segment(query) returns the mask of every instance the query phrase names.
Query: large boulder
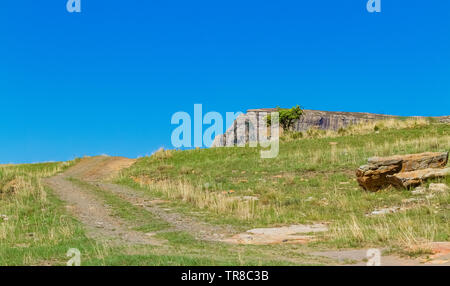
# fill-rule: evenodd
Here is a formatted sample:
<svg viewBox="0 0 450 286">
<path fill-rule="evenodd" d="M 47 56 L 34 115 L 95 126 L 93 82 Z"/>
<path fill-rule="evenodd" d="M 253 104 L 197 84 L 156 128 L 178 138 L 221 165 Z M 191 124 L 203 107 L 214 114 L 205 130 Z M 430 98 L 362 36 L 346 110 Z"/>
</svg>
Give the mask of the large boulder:
<svg viewBox="0 0 450 286">
<path fill-rule="evenodd" d="M 368 159 L 368 164 L 360 167 L 356 172 L 358 182 L 360 186 L 369 191 L 377 191 L 390 185 L 394 185 L 398 187 L 408 185 L 408 187 L 414 185 L 412 179 L 404 179 L 403 177 L 393 177 L 398 174 L 412 172 L 425 169 L 429 169 L 444 168 L 448 161 L 448 152 L 427 152 L 419 154 L 399 155 L 387 157 L 373 157 Z M 431 170 L 429 173 L 417 174 L 423 177 L 416 178 L 416 181 L 422 181 L 433 176 Z M 406 176 L 409 178 L 415 174 L 413 173 Z M 409 184 L 406 183 L 408 181 L 412 182 Z M 405 182 L 405 183 L 400 183 L 400 181 Z"/>
</svg>

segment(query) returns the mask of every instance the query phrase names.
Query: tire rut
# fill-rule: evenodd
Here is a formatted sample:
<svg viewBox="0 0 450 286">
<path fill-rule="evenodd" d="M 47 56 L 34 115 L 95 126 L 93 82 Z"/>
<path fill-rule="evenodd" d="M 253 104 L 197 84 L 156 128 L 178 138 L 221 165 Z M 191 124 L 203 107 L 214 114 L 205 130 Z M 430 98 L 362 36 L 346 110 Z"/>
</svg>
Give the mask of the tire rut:
<svg viewBox="0 0 450 286">
<path fill-rule="evenodd" d="M 96 240 L 100 240 L 114 244 L 138 244 L 161 245 L 161 241 L 145 235 L 145 234 L 131 229 L 131 225 L 119 218 L 113 216 L 110 207 L 106 205 L 95 196 L 88 191 L 78 186 L 67 180 L 67 176 L 63 174 L 44 179 L 44 183 L 52 189 L 60 199 L 68 203 L 67 209 L 86 226 L 88 236 Z"/>
<path fill-rule="evenodd" d="M 154 215 L 160 218 L 171 225 L 171 228 L 165 231 L 183 231 L 188 233 L 201 240 L 214 241 L 224 241 L 224 239 L 237 232 L 230 226 L 216 226 L 203 222 L 198 221 L 191 217 L 168 211 L 152 202 L 150 198 L 140 192 L 128 187 L 110 183 L 98 182 L 94 184 L 102 189 L 113 193 L 125 200 L 150 212 Z"/>
</svg>

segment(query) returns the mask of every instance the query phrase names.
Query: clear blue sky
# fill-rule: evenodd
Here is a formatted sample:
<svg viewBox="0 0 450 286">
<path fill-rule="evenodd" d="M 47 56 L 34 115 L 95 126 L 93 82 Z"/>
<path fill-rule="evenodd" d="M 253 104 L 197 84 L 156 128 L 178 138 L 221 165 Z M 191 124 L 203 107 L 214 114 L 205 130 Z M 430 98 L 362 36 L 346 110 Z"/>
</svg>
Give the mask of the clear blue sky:
<svg viewBox="0 0 450 286">
<path fill-rule="evenodd" d="M 0 5 L 0 97 L 2 105 L 0 116 L 0 163 L 63 160 L 85 155 L 106 154 L 133 157 L 149 154 L 161 146 L 171 148 L 170 137 L 173 127 L 170 122 L 172 114 L 178 111 L 193 112 L 194 103 L 202 103 L 205 111 L 244 111 L 250 108 L 300 105 L 309 109 L 370 112 L 403 115 L 450 115 L 450 1 L 438 0 L 418 1 L 382 0 L 382 13 L 372 15 L 366 11 L 366 0 L 305 1 L 301 0 L 189 0 L 112 0 L 108 1 L 82 0 L 82 14 L 68 14 L 65 1 L 4 0 Z"/>
</svg>

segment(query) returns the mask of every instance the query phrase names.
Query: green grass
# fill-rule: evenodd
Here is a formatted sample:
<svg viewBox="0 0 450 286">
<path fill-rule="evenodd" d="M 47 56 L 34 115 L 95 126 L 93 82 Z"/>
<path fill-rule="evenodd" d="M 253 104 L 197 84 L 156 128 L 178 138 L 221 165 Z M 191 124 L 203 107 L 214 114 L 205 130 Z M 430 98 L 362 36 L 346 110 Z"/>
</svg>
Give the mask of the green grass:
<svg viewBox="0 0 450 286">
<path fill-rule="evenodd" d="M 86 257 L 96 256 L 102 250 L 102 246 L 87 238 L 81 225 L 71 217 L 66 214 L 63 203 L 55 197 L 49 189 L 41 184 L 40 179 L 45 176 L 52 175 L 69 167 L 73 162 L 66 163 L 50 163 L 0 167 L 0 214 L 8 219 L 0 219 L 0 265 L 64 265 L 68 259 L 65 255 L 70 248 L 79 248 Z M 14 188 L 10 188 L 8 192 L 3 192 L 5 186 L 14 182 Z"/>
<path fill-rule="evenodd" d="M 448 207 L 450 201 L 448 194 L 434 197 L 409 210 L 380 217 L 366 217 L 367 213 L 379 208 L 401 205 L 403 200 L 413 197 L 409 191 L 389 189 L 374 193 L 364 192 L 357 184 L 354 173 L 358 166 L 365 164 L 368 157 L 450 150 L 450 125 L 440 124 L 415 125 L 409 128 L 398 129 L 385 127 L 381 124 L 379 129 L 363 134 L 346 134 L 342 136 L 281 141 L 279 156 L 273 159 L 260 159 L 259 148 L 219 148 L 183 151 L 169 151 L 149 157 L 142 158 L 130 168 L 124 171 L 116 182 L 137 188 L 145 188 L 149 195 L 173 200 L 171 206 L 187 214 L 194 214 L 207 221 L 217 224 L 232 224 L 239 228 L 244 228 L 315 222 L 330 222 L 330 231 L 324 234 L 321 241 L 313 244 L 318 246 L 337 247 L 396 246 L 406 247 L 416 245 L 423 241 L 447 241 L 450 237 L 450 213 Z M 260 199 L 251 206 L 230 201 L 243 196 L 255 196 Z M 330 142 L 337 142 L 335 149 L 331 147 Z M 205 199 L 214 203 L 204 205 Z M 439 181 L 449 182 L 448 178 Z M 179 191 L 181 185 L 184 192 Z"/>
</svg>

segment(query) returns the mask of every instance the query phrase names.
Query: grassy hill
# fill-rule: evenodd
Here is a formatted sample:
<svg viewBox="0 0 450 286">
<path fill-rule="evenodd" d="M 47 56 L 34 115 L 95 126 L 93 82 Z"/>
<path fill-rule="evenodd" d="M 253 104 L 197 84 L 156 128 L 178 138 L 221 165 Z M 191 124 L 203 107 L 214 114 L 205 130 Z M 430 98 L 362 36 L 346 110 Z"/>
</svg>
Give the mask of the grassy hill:
<svg viewBox="0 0 450 286">
<path fill-rule="evenodd" d="M 403 120 L 392 120 L 355 126 L 338 132 L 314 130 L 303 134 L 288 133 L 283 136 L 278 157 L 273 159 L 260 159 L 258 148 L 223 148 L 183 151 L 161 151 L 153 156 L 143 158 L 123 173 L 117 181 L 130 186 L 144 188 L 156 195 L 171 200 L 180 211 L 198 216 L 215 224 L 232 224 L 243 229 L 286 224 L 323 222 L 330 223 L 330 230 L 315 244 L 331 247 L 391 246 L 402 248 L 412 248 L 425 241 L 447 241 L 450 237 L 450 215 L 448 194 L 434 197 L 419 203 L 407 203 L 414 196 L 407 190 L 388 189 L 375 193 L 363 192 L 355 180 L 355 169 L 366 162 L 368 157 L 450 150 L 450 125 L 432 123 L 423 119 Z M 366 216 L 374 210 L 391 206 L 404 206 L 407 210 L 379 217 Z"/>
<path fill-rule="evenodd" d="M 332 264 L 336 262 L 309 255 L 312 251 L 345 248 L 379 247 L 392 252 L 413 256 L 428 253 L 428 249 L 422 247 L 426 241 L 450 241 L 450 198 L 448 193 L 413 196 L 409 190 L 386 189 L 376 193 L 364 192 L 355 181 L 355 169 L 366 162 L 368 157 L 388 155 L 450 150 L 450 125 L 420 119 L 386 121 L 355 126 L 337 132 L 313 130 L 303 133 L 286 132 L 281 139 L 279 156 L 273 159 L 261 159 L 259 149 L 247 147 L 218 148 L 183 151 L 160 151 L 152 156 L 138 159 L 136 163 L 111 180 L 151 200 L 160 200 L 160 209 L 208 223 L 213 226 L 230 226 L 239 232 L 253 228 L 303 224 L 323 223 L 328 225 L 329 231 L 316 234 L 317 239 L 305 245 L 290 244 L 270 245 L 238 245 L 199 240 L 189 231 L 175 231 L 153 214 L 149 214 L 137 204 L 127 201 L 123 195 L 100 188 L 98 184 L 69 177 L 69 182 L 84 188 L 99 200 L 99 206 L 107 205 L 113 216 L 133 225 L 134 230 L 143 232 L 156 231 L 155 238 L 161 240 L 163 245 L 112 245 L 87 236 L 86 227 L 70 211 L 71 205 L 61 201 L 42 179 L 62 172 L 79 161 L 38 164 L 0 166 L 0 265 L 64 265 L 67 260 L 66 253 L 69 248 L 79 248 L 82 252 L 84 265 L 273 265 Z M 367 216 L 374 210 L 393 206 L 403 207 L 398 212 L 381 216 Z M 450 178 L 434 180 L 450 185 Z"/>
</svg>

